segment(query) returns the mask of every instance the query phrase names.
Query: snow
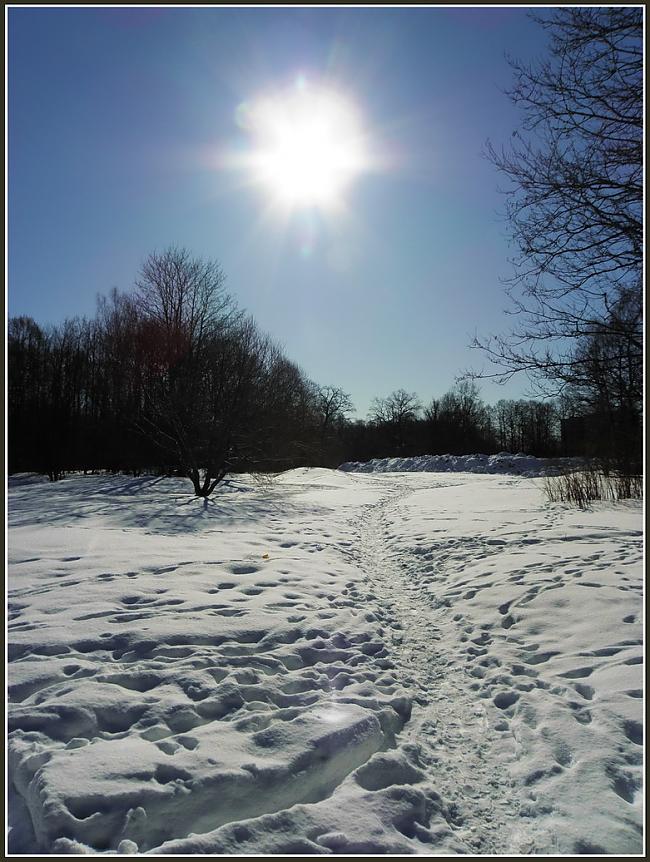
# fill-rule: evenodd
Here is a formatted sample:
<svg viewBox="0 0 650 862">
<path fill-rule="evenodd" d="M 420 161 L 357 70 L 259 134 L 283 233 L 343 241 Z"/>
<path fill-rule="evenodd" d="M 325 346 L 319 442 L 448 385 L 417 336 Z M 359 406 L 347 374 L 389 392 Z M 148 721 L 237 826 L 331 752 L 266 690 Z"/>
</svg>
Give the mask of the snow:
<svg viewBox="0 0 650 862">
<path fill-rule="evenodd" d="M 56 483 L 10 482 L 8 535 L 9 849 L 10 853 L 229 854 L 312 854 L 641 853 L 643 848 L 642 508 L 639 502 L 594 504 L 587 512 L 545 502 L 540 480 L 499 473 L 353 472 L 298 468 L 265 482 L 249 476 L 232 477 L 205 505 L 182 479 L 74 476 Z"/>
<path fill-rule="evenodd" d="M 540 458 L 520 453 L 516 454 L 503 452 L 493 455 L 478 454 L 466 455 L 430 455 L 411 457 L 374 459 L 367 462 L 347 462 L 341 465 L 339 469 L 348 472 L 372 473 L 377 472 L 464 472 L 486 474 L 514 474 L 528 477 L 557 474 L 564 468 L 574 466 L 579 463 L 579 459 L 571 458 Z"/>
</svg>

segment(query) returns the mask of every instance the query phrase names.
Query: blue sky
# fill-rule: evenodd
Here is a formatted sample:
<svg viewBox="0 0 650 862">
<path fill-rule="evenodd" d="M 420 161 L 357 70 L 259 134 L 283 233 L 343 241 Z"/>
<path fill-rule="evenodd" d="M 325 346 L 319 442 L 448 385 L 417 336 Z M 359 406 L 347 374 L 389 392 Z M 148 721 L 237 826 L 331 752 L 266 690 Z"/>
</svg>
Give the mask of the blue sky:
<svg viewBox="0 0 650 862">
<path fill-rule="evenodd" d="M 128 291 L 146 254 L 173 244 L 220 261 L 236 298 L 316 382 L 344 387 L 363 417 L 372 398 L 401 387 L 418 393 L 425 402 L 449 389 L 461 370 L 486 364 L 480 354 L 467 348 L 473 334 L 503 331 L 510 326 L 500 277 L 510 275 L 507 227 L 501 219 L 500 176 L 482 154 L 486 139 L 506 144 L 521 119 L 502 91 L 512 82 L 504 53 L 531 60 L 545 55 L 545 36 L 522 8 L 286 8 L 192 9 L 14 8 L 9 10 L 9 315 L 30 315 L 41 323 L 58 322 L 67 316 L 94 314 L 96 295 L 116 287 Z M 361 174 L 346 192 L 344 214 L 297 209 L 287 219 L 270 217 L 265 192 L 219 158 L 220 154 L 246 148 L 245 137 L 236 122 L 237 107 L 267 89 L 285 87 L 298 76 L 335 87 L 357 106 L 373 146 L 390 157 L 386 167 Z M 503 387 L 483 383 L 483 398 L 519 397 L 527 392 L 524 378 Z M 305 233 L 312 237 L 310 256 L 300 253 Z"/>
</svg>

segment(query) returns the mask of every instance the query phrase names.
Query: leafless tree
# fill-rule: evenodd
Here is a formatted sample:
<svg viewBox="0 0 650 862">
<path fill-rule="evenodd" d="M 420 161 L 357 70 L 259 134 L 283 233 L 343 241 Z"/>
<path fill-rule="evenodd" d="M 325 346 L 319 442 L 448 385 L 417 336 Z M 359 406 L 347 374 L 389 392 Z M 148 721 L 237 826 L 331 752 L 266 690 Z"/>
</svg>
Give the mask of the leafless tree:
<svg viewBox="0 0 650 862">
<path fill-rule="evenodd" d="M 190 478 L 197 496 L 208 497 L 236 461 L 238 447 L 237 438 L 246 420 L 256 379 L 264 362 L 265 345 L 252 320 L 243 317 L 224 287 L 225 278 L 219 264 L 193 257 L 184 249 L 171 248 L 161 254 L 155 253 L 147 258 L 136 283 L 135 304 L 139 314 L 139 338 L 145 377 L 143 388 L 144 401 L 139 422 L 144 433 L 151 437 L 168 459 Z"/>
<path fill-rule="evenodd" d="M 402 451 L 406 442 L 406 431 L 409 425 L 416 421 L 421 410 L 422 406 L 416 393 L 409 393 L 402 389 L 398 389 L 385 398 L 375 398 L 371 404 L 369 418 L 372 423 L 385 427 L 389 433 L 398 452 Z"/>
<path fill-rule="evenodd" d="M 465 435 L 475 431 L 481 430 L 488 420 L 485 406 L 481 400 L 479 388 L 474 381 L 460 380 L 451 390 L 443 395 L 438 404 L 437 411 L 440 418 L 445 419 L 456 428 L 456 433 Z M 428 413 L 432 413 L 434 407 L 430 407 Z"/>
<path fill-rule="evenodd" d="M 517 252 L 513 276 L 506 284 L 517 324 L 509 335 L 475 339 L 473 346 L 481 348 L 499 370 L 476 375 L 504 380 L 523 370 L 547 393 L 560 391 L 584 373 L 584 345 L 594 337 L 614 336 L 622 355 L 633 353 L 640 366 L 642 350 L 640 330 L 636 325 L 622 331 L 616 309 L 624 296 L 641 294 L 642 242 L 643 92 L 642 8 L 628 7 L 569 7 L 534 17 L 550 36 L 550 54 L 546 61 L 528 66 L 512 59 L 515 83 L 508 96 L 524 113 L 523 128 L 513 134 L 511 147 L 498 150 L 488 144 L 488 156 L 509 182 L 506 190 L 506 213 Z"/>
<path fill-rule="evenodd" d="M 254 427 L 259 428 L 258 443 L 250 452 L 254 457 L 251 467 L 272 470 L 278 470 L 313 462 L 317 452 L 318 417 L 315 400 L 317 387 L 297 364 L 289 360 L 277 345 L 271 344 L 265 371 L 260 383 Z"/>
<path fill-rule="evenodd" d="M 159 332 L 165 334 L 166 342 L 162 347 L 172 350 L 179 347 L 195 352 L 206 338 L 223 328 L 237 313 L 234 302 L 225 289 L 226 276 L 217 262 L 193 257 L 187 249 L 171 247 L 162 252 L 150 254 L 142 265 L 140 274 L 135 284 L 135 298 L 139 310 L 145 317 L 159 326 Z"/>
<path fill-rule="evenodd" d="M 104 469 L 140 474 L 145 469 L 188 476 L 197 495 L 206 499 L 230 470 L 275 470 L 321 462 L 319 387 L 271 341 L 225 292 L 223 274 L 217 263 L 194 258 L 186 251 L 173 248 L 147 257 L 132 295 L 115 291 L 99 299 L 94 320 L 74 318 L 56 326 L 41 327 L 27 317 L 8 321 L 8 409 L 10 429 L 8 456 L 10 471 L 39 469 L 55 480 L 69 470 Z M 332 386 L 325 421 L 332 428 L 347 408 L 345 393 Z M 328 438 L 328 458 L 332 461 L 341 442 L 334 432 Z"/>
<path fill-rule="evenodd" d="M 566 393 L 572 400 L 574 416 L 589 415 L 589 422 L 584 425 L 584 445 L 591 456 L 598 458 L 605 471 L 615 470 L 631 476 L 642 473 L 642 414 L 643 392 L 642 335 L 642 296 L 636 292 L 630 291 L 622 294 L 612 308 L 606 326 L 598 327 L 577 349 L 575 359 L 575 372 Z"/>
<path fill-rule="evenodd" d="M 478 450 L 483 451 L 490 446 L 492 435 L 490 412 L 481 399 L 479 388 L 473 380 L 459 380 L 453 388 L 438 399 L 433 399 L 424 411 L 425 424 L 428 431 L 429 447 L 438 449 L 442 447 L 447 451 L 455 453 L 465 453 Z"/>
<path fill-rule="evenodd" d="M 499 448 L 511 452 L 520 452 L 545 456 L 558 454 L 559 440 L 559 426 L 560 416 L 557 404 L 553 401 L 515 400 L 505 400 L 501 399 L 492 409 L 495 431 Z"/>
<path fill-rule="evenodd" d="M 316 394 L 316 402 L 320 418 L 321 437 L 324 437 L 331 428 L 337 422 L 344 421 L 347 415 L 355 410 L 350 395 L 338 387 L 331 385 L 325 385 L 318 387 Z"/>
<path fill-rule="evenodd" d="M 369 418 L 376 423 L 402 423 L 415 420 L 421 409 L 420 401 L 416 393 L 408 393 L 403 388 L 393 392 L 385 398 L 376 398 L 372 401 Z"/>
</svg>

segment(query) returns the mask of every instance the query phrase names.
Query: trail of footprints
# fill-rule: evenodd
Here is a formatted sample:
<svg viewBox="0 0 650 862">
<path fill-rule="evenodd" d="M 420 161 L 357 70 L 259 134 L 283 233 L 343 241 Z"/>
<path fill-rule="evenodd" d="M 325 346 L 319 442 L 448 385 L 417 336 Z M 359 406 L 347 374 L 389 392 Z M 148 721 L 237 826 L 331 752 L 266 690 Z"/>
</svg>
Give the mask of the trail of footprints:
<svg viewBox="0 0 650 862">
<path fill-rule="evenodd" d="M 577 557 L 573 565 L 562 547 L 556 563 L 547 547 L 528 564 L 508 571 L 507 582 L 513 586 L 512 598 L 498 605 L 495 622 L 476 624 L 471 613 L 472 600 L 496 584 L 500 586 L 499 555 L 506 551 L 510 557 L 526 552 L 521 546 L 542 545 L 544 537 L 523 537 L 515 532 L 511 538 L 482 536 L 448 538 L 443 527 L 414 537 L 416 543 L 405 550 L 402 536 L 390 532 L 381 510 L 390 504 L 394 517 L 400 501 L 398 495 L 378 506 L 379 515 L 361 522 L 361 534 L 370 527 L 373 535 L 365 552 L 369 580 L 363 596 L 355 589 L 355 598 L 378 603 L 377 615 L 392 631 L 392 643 L 413 663 L 420 658 L 408 644 L 405 652 L 402 624 L 404 605 L 419 608 L 414 624 L 426 618 L 430 643 L 439 639 L 434 620 L 453 622 L 459 647 L 455 658 L 437 657 L 439 684 L 456 668 L 470 676 L 478 705 L 485 702 L 495 734 L 515 739 L 522 724 L 545 737 L 548 731 L 532 694 L 556 701 L 560 708 L 569 710 L 572 719 L 587 731 L 592 722 L 594 704 L 599 710 L 598 687 L 594 677 L 600 668 L 633 666 L 642 662 L 642 640 L 625 636 L 624 628 L 639 623 L 639 614 L 622 614 L 620 641 L 577 655 L 575 667 L 556 673 L 554 659 L 560 653 L 547 649 L 520 625 L 530 604 L 545 592 L 562 590 L 569 583 L 584 589 L 602 589 L 606 584 L 593 578 L 600 571 L 614 571 L 617 577 L 609 589 L 640 594 L 642 586 L 625 571 L 627 566 L 639 567 L 639 532 L 633 533 L 618 545 Z M 607 765 L 611 790 L 627 803 L 633 805 L 641 785 L 643 729 L 639 721 L 614 718 L 614 730 L 632 746 L 620 763 Z M 559 776 L 574 764 L 574 753 L 568 743 L 554 738 L 548 744 L 552 755 L 548 767 L 525 776 L 525 786 L 535 788 L 540 780 Z M 399 612 L 391 606 L 396 594 L 378 592 L 371 573 L 399 571 L 404 600 Z M 423 704 L 443 695 L 433 682 L 433 689 L 415 700 Z M 621 697 L 637 700 L 643 696 L 641 688 L 622 691 Z M 607 533 L 569 537 L 597 541 L 611 538 Z M 550 531 L 556 527 L 556 517 L 549 515 L 545 524 Z M 554 604 L 559 607 L 569 603 L 559 592 Z M 468 562 L 472 565 L 471 575 L 463 575 Z M 430 541 L 437 532 L 441 535 L 433 546 Z M 476 561 L 484 562 L 478 575 Z M 434 681 L 436 673 L 432 667 L 429 677 Z M 530 798 L 534 801 L 538 794 L 530 790 Z M 534 814 L 538 815 L 543 807 L 540 802 Z"/>
<path fill-rule="evenodd" d="M 549 590 L 560 590 L 571 581 L 586 589 L 603 589 L 606 584 L 583 577 L 587 568 L 591 572 L 614 569 L 618 576 L 617 590 L 641 592 L 641 586 L 625 574 L 624 565 L 639 565 L 639 551 L 628 544 L 615 551 L 597 551 L 579 559 L 579 565 L 562 563 L 559 575 L 555 564 L 536 562 L 511 572 L 507 579 L 516 591 L 512 598 L 498 606 L 497 623 L 475 624 L 467 611 L 453 613 L 456 605 L 464 607 L 482 591 L 494 586 L 490 574 L 495 568 L 483 568 L 484 578 L 458 576 L 467 560 L 487 559 L 500 551 L 488 548 L 476 556 L 485 539 L 447 540 L 434 547 L 421 546 L 413 549 L 409 573 L 433 607 L 448 611 L 457 627 L 459 647 L 457 663 L 474 680 L 470 685 L 476 696 L 495 707 L 494 731 L 506 735 L 515 734 L 518 721 L 535 730 L 543 719 L 527 694 L 536 691 L 553 698 L 570 710 L 572 718 L 580 725 L 589 726 L 593 719 L 593 705 L 598 699 L 597 685 L 590 682 L 599 669 L 608 666 L 631 666 L 642 663 L 642 639 L 624 637 L 616 643 L 576 655 L 576 667 L 558 673 L 553 671 L 553 659 L 560 653 L 546 650 L 537 642 L 519 631 L 523 611 L 536 597 Z M 629 768 L 608 764 L 612 790 L 627 803 L 633 804 L 641 783 L 638 768 L 642 762 L 643 729 L 638 721 L 618 719 L 618 731 L 639 750 L 626 757 Z M 573 755 L 567 743 L 557 743 L 552 748 L 554 760 L 547 769 L 534 772 L 526 777 L 525 784 L 532 787 L 542 779 L 560 775 L 573 764 Z M 639 622 L 639 614 L 628 614 L 621 617 L 621 629 Z M 637 699 L 644 695 L 639 688 L 622 691 L 622 697 Z M 505 541 L 489 540 L 489 545 L 506 546 Z"/>
<path fill-rule="evenodd" d="M 412 568 L 422 576 L 416 577 L 406 564 L 406 555 L 393 544 L 385 512 L 395 507 L 410 490 L 406 487 L 401 495 L 391 495 L 369 510 L 359 523 L 360 541 L 359 563 L 367 574 L 363 587 L 352 587 L 356 600 L 368 604 L 381 625 L 380 632 L 392 646 L 391 657 L 397 656 L 401 676 L 412 692 L 417 711 L 400 736 L 403 745 L 406 738 L 416 743 L 425 771 L 424 778 L 444 801 L 444 817 L 450 830 L 462 837 L 461 852 L 499 853 L 507 846 L 507 831 L 503 814 L 515 808 L 508 789 L 503 786 L 504 777 L 485 767 L 492 761 L 484 707 L 471 701 L 457 684 L 457 675 L 448 654 L 448 643 L 438 645 L 445 635 L 440 624 L 439 607 L 430 594 L 428 581 L 435 567 L 430 549 L 417 548 Z M 469 649 L 484 650 L 485 636 L 479 636 Z M 491 817 L 486 819 L 484 807 L 489 798 Z"/>
</svg>

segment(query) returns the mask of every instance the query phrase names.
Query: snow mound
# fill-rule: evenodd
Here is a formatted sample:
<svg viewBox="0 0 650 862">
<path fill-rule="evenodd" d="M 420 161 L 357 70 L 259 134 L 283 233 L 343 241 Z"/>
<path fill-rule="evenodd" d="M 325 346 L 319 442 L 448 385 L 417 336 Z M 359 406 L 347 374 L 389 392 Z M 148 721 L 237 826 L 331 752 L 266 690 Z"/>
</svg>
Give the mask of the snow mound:
<svg viewBox="0 0 650 862">
<path fill-rule="evenodd" d="M 367 462 L 346 462 L 337 469 L 346 472 L 372 473 L 377 472 L 459 472 L 489 474 L 511 474 L 527 477 L 558 474 L 564 467 L 575 465 L 575 459 L 545 459 L 520 453 L 516 454 L 503 452 L 493 455 L 478 454 L 464 455 L 426 455 L 413 457 L 373 459 Z"/>
<path fill-rule="evenodd" d="M 41 484 L 50 480 L 43 474 L 31 472 L 24 472 L 22 473 L 16 473 L 12 474 L 7 477 L 7 484 L 9 488 L 16 488 L 21 486 L 37 484 Z"/>
<path fill-rule="evenodd" d="M 350 478 L 342 475 L 339 471 L 332 469 L 311 467 L 313 468 L 297 468 L 286 471 L 278 475 L 274 480 L 281 484 L 294 485 L 304 485 L 337 488 L 342 488 L 346 489 L 350 487 L 351 482 Z"/>
</svg>

